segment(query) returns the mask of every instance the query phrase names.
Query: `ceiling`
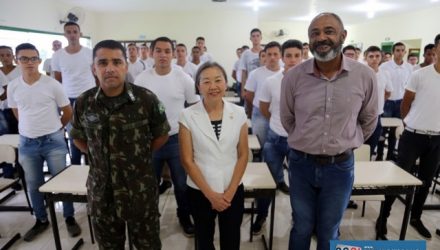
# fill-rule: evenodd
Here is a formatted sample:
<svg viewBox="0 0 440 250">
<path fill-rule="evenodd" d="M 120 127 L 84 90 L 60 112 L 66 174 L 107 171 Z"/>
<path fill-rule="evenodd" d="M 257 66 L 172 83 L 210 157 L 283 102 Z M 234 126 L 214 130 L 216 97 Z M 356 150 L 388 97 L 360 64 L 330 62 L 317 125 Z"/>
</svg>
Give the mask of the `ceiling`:
<svg viewBox="0 0 440 250">
<path fill-rule="evenodd" d="M 105 12 L 157 11 L 217 11 L 234 10 L 251 11 L 258 15 L 258 19 L 264 21 L 308 21 L 319 12 L 334 12 L 341 16 L 346 24 L 354 24 L 364 22 L 374 18 L 415 11 L 440 6 L 440 0 L 299 0 L 226 0 L 226 2 L 214 2 L 210 0 L 101 0 L 60 0 L 70 5 L 83 8 L 90 11 Z M 259 6 L 258 11 L 253 10 L 253 5 L 257 1 Z M 370 15 L 375 17 L 368 17 Z"/>
</svg>

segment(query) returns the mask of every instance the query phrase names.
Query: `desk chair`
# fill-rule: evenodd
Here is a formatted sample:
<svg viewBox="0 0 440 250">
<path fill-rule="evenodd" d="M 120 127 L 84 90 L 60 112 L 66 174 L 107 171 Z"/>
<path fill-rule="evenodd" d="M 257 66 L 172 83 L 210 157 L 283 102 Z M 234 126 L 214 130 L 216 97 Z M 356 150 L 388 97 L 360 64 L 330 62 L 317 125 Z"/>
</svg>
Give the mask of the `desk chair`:
<svg viewBox="0 0 440 250">
<path fill-rule="evenodd" d="M 382 204 L 385 199 L 384 195 L 360 195 L 358 196 L 354 195 L 356 196 L 351 196 L 351 200 L 356 201 L 362 201 L 363 203 L 361 216 L 364 217 L 365 213 L 366 200 L 367 201 L 380 201 L 382 202 Z M 370 146 L 366 144 L 363 144 L 358 148 L 354 150 L 354 153 L 355 161 L 371 161 L 370 154 Z"/>
<path fill-rule="evenodd" d="M 4 190 L 9 188 L 16 183 L 21 179 L 23 188 L 28 205 L 29 206 L 0 206 L 0 211 L 30 211 L 31 215 L 33 212 L 29 197 L 27 191 L 27 187 L 25 179 L 23 170 L 21 166 L 17 161 L 17 153 L 13 146 L 0 144 L 0 162 L 4 162 L 14 164 L 17 168 L 19 175 L 19 179 L 14 180 L 5 187 L 0 190 L 0 191 L 4 191 Z M 15 190 L 13 190 L 0 200 L 0 204 L 2 203 L 10 197 L 15 195 Z M 5 184 L 7 179 L 2 177 L 1 179 Z"/>
</svg>

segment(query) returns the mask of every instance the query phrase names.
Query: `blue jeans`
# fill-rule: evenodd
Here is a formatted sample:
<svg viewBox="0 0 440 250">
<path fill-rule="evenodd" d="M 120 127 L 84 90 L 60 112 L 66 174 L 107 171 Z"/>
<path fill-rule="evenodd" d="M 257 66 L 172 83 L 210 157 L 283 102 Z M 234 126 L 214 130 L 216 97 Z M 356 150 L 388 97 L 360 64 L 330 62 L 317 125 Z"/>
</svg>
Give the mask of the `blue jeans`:
<svg viewBox="0 0 440 250">
<path fill-rule="evenodd" d="M 158 150 L 153 152 L 153 166 L 156 172 L 158 183 L 160 182 L 162 171 L 163 166 L 166 161 L 170 169 L 171 176 L 174 187 L 175 196 L 177 204 L 177 215 L 179 218 L 183 216 L 190 216 L 190 211 L 187 194 L 187 187 L 186 183 L 187 177 L 186 173 L 180 161 L 180 156 L 179 149 L 178 138 L 177 134 L 169 137 L 168 141 Z"/>
<path fill-rule="evenodd" d="M 39 187 L 44 183 L 43 165 L 46 160 L 50 174 L 54 175 L 63 170 L 66 166 L 66 154 L 68 153 L 66 143 L 64 139 L 64 131 L 60 130 L 51 134 L 35 138 L 30 138 L 20 135 L 19 159 L 24 171 L 28 190 L 36 218 L 40 220 L 47 220 L 47 214 L 44 203 L 44 195 L 38 191 Z M 63 202 L 63 213 L 64 217 L 73 216 L 74 213 L 73 202 Z"/>
<path fill-rule="evenodd" d="M 286 157 L 288 157 L 289 147 L 287 143 L 287 137 L 283 137 L 278 135 L 274 131 L 269 128 L 263 150 L 263 156 L 264 160 L 268 165 L 272 175 L 277 184 L 284 182 L 283 162 Z M 272 199 L 260 198 L 257 201 L 257 213 L 259 216 L 266 217 L 268 216 L 268 210 Z"/>
<path fill-rule="evenodd" d="M 354 178 L 354 158 L 353 154 L 345 161 L 338 163 L 323 165 L 317 164 L 313 159 L 307 158 L 293 149 L 289 153 L 289 165 L 290 197 L 294 224 L 290 233 L 289 246 L 289 250 L 309 250 L 313 230 L 316 226 L 317 238 L 317 250 L 328 250 L 330 247 L 330 240 L 338 240 L 338 229 L 351 194 Z"/>
<path fill-rule="evenodd" d="M 266 138 L 267 132 L 269 128 L 269 121 L 262 115 L 260 111 L 257 107 L 253 106 L 251 122 L 252 122 L 252 134 L 257 135 L 259 140 L 262 145 L 266 142 Z"/>
<path fill-rule="evenodd" d="M 72 128 L 72 126 L 70 122 L 69 122 L 67 126 L 67 130 L 69 134 L 69 142 L 70 148 L 71 164 L 74 165 L 80 165 L 81 163 L 81 158 L 82 154 L 80 150 L 74 145 L 73 140 L 70 136 L 70 131 Z M 75 101 L 76 103 L 76 98 L 69 98 L 71 106 L 74 107 Z"/>
</svg>

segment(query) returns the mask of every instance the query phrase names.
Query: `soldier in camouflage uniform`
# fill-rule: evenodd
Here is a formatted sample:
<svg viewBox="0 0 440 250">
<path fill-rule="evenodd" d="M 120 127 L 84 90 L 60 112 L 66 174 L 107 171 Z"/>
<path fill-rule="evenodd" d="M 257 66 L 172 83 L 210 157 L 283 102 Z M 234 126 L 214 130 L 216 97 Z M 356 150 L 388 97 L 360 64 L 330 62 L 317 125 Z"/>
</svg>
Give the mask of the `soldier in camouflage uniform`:
<svg viewBox="0 0 440 250">
<path fill-rule="evenodd" d="M 89 211 L 93 219 L 93 225 L 100 249 L 123 249 L 125 242 L 125 225 L 127 224 L 129 233 L 137 249 L 145 249 L 152 250 L 162 248 L 159 236 L 160 226 L 159 222 L 157 182 L 152 165 L 152 151 L 163 145 L 168 138 L 167 134 L 170 128 L 166 117 L 164 107 L 153 93 L 146 89 L 124 81 L 127 71 L 127 65 L 125 51 L 121 44 L 112 40 L 105 40 L 97 44 L 93 51 L 94 62 L 93 71 L 99 80 L 100 85 L 83 93 L 77 100 L 74 110 L 73 128 L 71 134 L 75 143 L 81 151 L 88 153 L 89 158 L 90 170 L 87 182 Z"/>
</svg>

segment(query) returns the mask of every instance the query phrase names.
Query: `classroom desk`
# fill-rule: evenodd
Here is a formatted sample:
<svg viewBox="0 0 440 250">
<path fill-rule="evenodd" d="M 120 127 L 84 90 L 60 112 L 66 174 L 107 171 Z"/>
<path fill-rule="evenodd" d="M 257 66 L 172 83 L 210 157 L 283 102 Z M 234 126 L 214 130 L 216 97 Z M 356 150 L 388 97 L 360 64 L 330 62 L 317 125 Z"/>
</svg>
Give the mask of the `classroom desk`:
<svg viewBox="0 0 440 250">
<path fill-rule="evenodd" d="M 262 238 L 266 250 L 267 249 L 272 250 L 273 240 L 274 217 L 275 209 L 276 184 L 272 176 L 266 163 L 262 162 L 249 162 L 243 177 L 243 183 L 245 191 L 245 198 L 268 198 L 272 199 L 270 218 L 269 243 L 268 245 L 263 233 Z M 252 225 L 252 219 L 251 222 Z"/>
<path fill-rule="evenodd" d="M 240 97 L 232 96 L 225 96 L 227 97 L 223 97 L 223 99 L 229 102 L 236 104 L 240 103 Z"/>
<path fill-rule="evenodd" d="M 0 248 L 1 250 L 5 249 L 9 249 L 17 240 L 21 238 L 21 237 L 20 233 L 16 233 L 13 237 L 9 238 L 4 238 L 0 237 Z M 0 178 L 0 193 L 7 189 L 13 184 L 18 182 L 18 180 L 16 179 L 10 179 Z M 2 200 L 5 200 L 15 193 L 9 193 L 9 194 L 2 198 Z"/>
<path fill-rule="evenodd" d="M 395 195 L 406 194 L 405 207 L 405 211 L 403 217 L 401 230 L 399 240 L 404 240 L 405 238 L 407 228 L 415 190 L 416 186 L 422 185 L 421 181 L 412 175 L 390 161 L 357 161 L 355 164 L 355 176 L 352 195 Z"/>
<path fill-rule="evenodd" d="M 403 123 L 401 119 L 400 118 L 388 117 L 381 117 L 381 123 L 382 127 L 391 127 L 389 128 L 398 127 L 403 127 Z"/>
<path fill-rule="evenodd" d="M 89 166 L 81 165 L 72 165 L 51 178 L 39 188 L 40 192 L 45 193 L 46 199 L 48 203 L 49 207 L 56 249 L 61 249 L 59 234 L 54 206 L 55 201 L 87 202 L 86 194 L 87 196 L 86 182 L 89 170 Z M 249 162 L 243 177 L 243 181 L 246 197 L 258 198 L 259 197 L 270 197 L 272 201 L 269 243 L 268 249 L 272 249 L 273 237 L 273 230 L 275 203 L 276 185 L 268 168 L 266 163 L 257 163 Z M 84 240 L 80 239 L 74 248 L 82 245 Z M 266 246 L 265 238 L 263 236 L 263 240 Z"/>
<path fill-rule="evenodd" d="M 18 148 L 19 142 L 19 134 L 5 134 L 0 136 L 0 144 L 7 145 L 9 145 L 15 148 Z"/>
<path fill-rule="evenodd" d="M 0 211 L 27 211 L 31 212 L 32 215 L 33 213 L 27 191 L 27 187 L 26 183 L 24 179 L 24 173 L 22 169 L 22 168 L 18 162 L 18 154 L 19 138 L 19 134 L 5 134 L 0 136 L 0 144 L 4 145 L 8 145 L 13 147 L 15 151 L 16 155 L 16 165 L 19 176 L 22 181 L 23 190 L 25 193 L 26 198 L 28 205 L 29 206 L 0 206 Z M 8 193 L 8 198 L 16 193 L 13 190 L 9 195 Z"/>
<path fill-rule="evenodd" d="M 261 148 L 261 147 L 258 137 L 255 135 L 251 135 L 253 134 L 249 135 L 248 136 L 248 141 L 249 145 L 248 145 L 251 150 L 260 150 Z"/>
<path fill-rule="evenodd" d="M 83 165 L 71 165 L 54 176 L 39 188 L 39 191 L 45 194 L 46 201 L 49 207 L 52 226 L 55 244 L 57 250 L 62 249 L 54 206 L 54 202 L 59 201 L 66 201 L 87 203 L 87 192 L 86 183 L 89 170 L 89 166 Z M 81 237 L 72 249 L 78 249 L 84 242 Z M 93 242 L 93 235 L 91 230 L 91 232 L 92 244 Z M 89 225 L 91 223 L 89 217 Z"/>
</svg>

